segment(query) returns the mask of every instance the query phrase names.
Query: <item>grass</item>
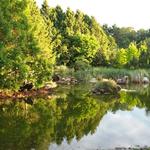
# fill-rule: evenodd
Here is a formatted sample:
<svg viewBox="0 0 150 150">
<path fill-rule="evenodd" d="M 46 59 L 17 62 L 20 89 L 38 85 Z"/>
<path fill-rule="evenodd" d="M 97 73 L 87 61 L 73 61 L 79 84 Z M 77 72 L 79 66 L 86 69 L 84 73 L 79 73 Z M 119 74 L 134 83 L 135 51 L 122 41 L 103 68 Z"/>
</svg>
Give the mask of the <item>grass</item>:
<svg viewBox="0 0 150 150">
<path fill-rule="evenodd" d="M 116 83 L 114 80 L 109 80 L 111 79 L 107 80 L 103 80 L 98 82 L 95 87 L 93 91 L 95 93 L 105 94 L 106 93 L 113 94 L 117 94 L 121 89 L 122 88 L 118 85 Z"/>
<path fill-rule="evenodd" d="M 60 66 L 62 67 L 57 67 L 57 69 L 55 71 L 63 77 L 68 76 L 73 76 L 80 81 L 88 82 L 90 79 L 94 77 L 95 78 L 100 79 L 104 78 L 116 80 L 116 79 L 121 78 L 125 76 L 128 76 L 130 81 L 132 81 L 138 78 L 139 79 L 143 79 L 141 78 L 146 77 L 150 78 L 150 69 L 133 69 L 135 70 L 127 69 L 120 69 L 114 68 L 98 67 L 89 68 L 86 70 L 80 70 L 76 72 L 75 73 L 74 69 L 70 69 L 65 66 Z"/>
<path fill-rule="evenodd" d="M 142 77 L 141 78 L 145 76 L 148 77 L 150 76 L 150 72 L 149 70 L 141 69 L 132 70 L 128 69 L 124 69 L 108 68 L 103 68 L 99 67 L 101 68 L 93 68 L 92 71 L 93 77 L 102 76 L 102 78 L 104 78 L 117 79 L 122 77 L 127 76 L 130 78 L 128 79 L 132 79 L 138 76 Z"/>
<path fill-rule="evenodd" d="M 116 87 L 117 85 L 115 81 L 114 80 L 102 81 L 104 80 L 100 81 L 96 84 L 96 88 L 103 88 L 112 87 Z"/>
</svg>

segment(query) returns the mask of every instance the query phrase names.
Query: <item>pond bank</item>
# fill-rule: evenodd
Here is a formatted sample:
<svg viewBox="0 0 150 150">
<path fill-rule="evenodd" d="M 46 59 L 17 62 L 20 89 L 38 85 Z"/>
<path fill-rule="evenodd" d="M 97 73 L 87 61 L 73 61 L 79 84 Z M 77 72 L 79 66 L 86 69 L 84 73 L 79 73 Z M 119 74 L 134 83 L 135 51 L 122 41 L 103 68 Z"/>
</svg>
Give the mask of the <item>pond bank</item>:
<svg viewBox="0 0 150 150">
<path fill-rule="evenodd" d="M 17 99 L 29 97 L 43 97 L 49 95 L 51 95 L 53 93 L 53 89 L 52 88 L 50 89 L 41 88 L 36 90 L 34 89 L 29 91 L 19 92 L 0 92 L 0 99 Z"/>
<path fill-rule="evenodd" d="M 132 84 L 132 83 L 141 85 L 147 83 L 149 83 L 150 79 L 150 70 L 148 69 L 137 69 L 133 70 L 129 69 L 121 69 L 101 67 L 87 68 L 89 69 L 75 71 L 73 68 L 68 68 L 63 66 L 56 69 L 55 68 L 54 75 L 55 75 L 53 78 L 54 82 L 55 84 L 55 82 L 61 86 L 67 85 L 71 85 L 83 83 L 89 83 L 94 81 L 96 84 L 96 82 L 100 82 L 104 79 L 114 80 L 117 84 L 127 85 Z M 13 98 L 19 98 L 31 96 L 35 97 L 39 95 L 44 96 L 42 95 L 47 95 L 53 93 L 52 90 L 53 92 L 52 88 L 45 89 L 43 88 L 39 88 L 41 89 L 27 91 L 21 92 L 4 92 L 2 89 L 0 92 L 0 99 Z"/>
</svg>

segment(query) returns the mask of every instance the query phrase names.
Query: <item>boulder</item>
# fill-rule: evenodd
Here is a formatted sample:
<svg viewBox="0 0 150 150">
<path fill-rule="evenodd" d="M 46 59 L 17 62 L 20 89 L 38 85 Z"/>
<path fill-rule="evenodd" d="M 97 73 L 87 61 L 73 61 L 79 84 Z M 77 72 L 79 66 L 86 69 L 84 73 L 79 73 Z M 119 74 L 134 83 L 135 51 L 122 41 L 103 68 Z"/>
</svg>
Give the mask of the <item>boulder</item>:
<svg viewBox="0 0 150 150">
<path fill-rule="evenodd" d="M 25 81 L 21 87 L 20 86 L 19 92 L 29 91 L 32 90 L 33 86 L 33 84 L 31 83 L 25 83 Z"/>
<path fill-rule="evenodd" d="M 56 86 L 58 85 L 54 82 L 47 82 L 44 87 L 46 89 L 50 89 L 58 87 Z"/>
<path fill-rule="evenodd" d="M 96 78 L 92 78 L 90 81 L 90 83 L 97 83 L 98 82 Z"/>
<path fill-rule="evenodd" d="M 131 82 L 135 84 L 140 84 L 142 80 L 140 75 L 135 75 L 137 76 L 133 76 L 131 79 Z"/>
<path fill-rule="evenodd" d="M 144 77 L 142 81 L 142 83 L 147 84 L 150 82 L 148 77 Z"/>
<path fill-rule="evenodd" d="M 56 82 L 60 80 L 61 79 L 60 75 L 56 74 L 55 73 L 52 77 L 53 82 Z"/>
<path fill-rule="evenodd" d="M 128 76 L 125 76 L 122 78 L 117 79 L 116 83 L 117 81 L 117 84 L 128 84 L 129 80 L 128 81 Z"/>
<path fill-rule="evenodd" d="M 65 77 L 67 78 L 62 78 L 58 81 L 57 82 L 57 83 L 62 84 L 66 84 L 70 85 L 71 84 L 75 84 L 79 82 L 73 77 Z"/>
</svg>

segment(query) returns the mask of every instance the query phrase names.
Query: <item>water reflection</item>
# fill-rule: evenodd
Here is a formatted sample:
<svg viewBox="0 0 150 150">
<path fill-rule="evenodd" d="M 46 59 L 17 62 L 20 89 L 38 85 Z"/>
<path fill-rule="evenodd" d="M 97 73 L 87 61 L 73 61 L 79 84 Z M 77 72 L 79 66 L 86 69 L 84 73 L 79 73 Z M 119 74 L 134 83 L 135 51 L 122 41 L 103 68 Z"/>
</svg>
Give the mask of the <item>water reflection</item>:
<svg viewBox="0 0 150 150">
<path fill-rule="evenodd" d="M 119 97 L 106 96 L 104 97 L 92 96 L 89 91 L 90 87 L 89 85 L 78 85 L 74 87 L 66 87 L 57 89 L 55 96 L 52 99 L 46 98 L 29 99 L 12 101 L 10 100 L 0 101 L 0 149 L 5 150 L 11 149 L 18 150 L 34 149 L 43 150 L 50 149 L 54 150 L 59 149 L 93 149 L 100 149 L 101 147 L 106 148 L 111 148 L 117 146 L 127 146 L 137 144 L 146 145 L 148 140 L 150 139 L 149 127 L 150 123 L 150 118 L 145 115 L 149 115 L 150 109 L 149 89 L 135 93 L 121 93 Z"/>
</svg>

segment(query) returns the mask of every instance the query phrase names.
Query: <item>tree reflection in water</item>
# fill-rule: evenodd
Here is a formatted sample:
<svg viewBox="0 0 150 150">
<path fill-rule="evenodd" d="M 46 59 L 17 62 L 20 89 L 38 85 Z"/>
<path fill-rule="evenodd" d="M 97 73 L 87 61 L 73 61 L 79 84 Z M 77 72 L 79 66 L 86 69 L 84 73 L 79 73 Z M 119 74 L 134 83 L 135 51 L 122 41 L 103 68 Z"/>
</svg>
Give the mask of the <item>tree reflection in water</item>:
<svg viewBox="0 0 150 150">
<path fill-rule="evenodd" d="M 23 101 L 15 100 L 17 101 L 6 100 L 0 102 L 0 149 L 6 150 L 10 149 L 18 150 L 36 148 L 34 149 L 43 150 L 48 149 L 49 145 L 53 143 L 60 145 L 65 138 L 69 144 L 75 137 L 78 141 L 84 136 L 89 134 L 93 134 L 96 130 L 96 128 L 99 124 L 104 115 L 109 111 L 115 112 L 118 110 L 131 110 L 135 107 L 144 108 L 146 109 L 146 113 L 149 114 L 150 110 L 150 104 L 149 99 L 150 95 L 149 92 L 127 93 L 121 93 L 119 97 L 115 98 L 110 96 L 100 97 L 93 96 L 89 93 L 89 89 L 86 89 L 81 86 L 76 86 L 69 89 L 63 89 L 56 92 L 56 96 L 51 99 L 38 98 L 34 100 L 30 98 Z"/>
</svg>

